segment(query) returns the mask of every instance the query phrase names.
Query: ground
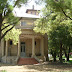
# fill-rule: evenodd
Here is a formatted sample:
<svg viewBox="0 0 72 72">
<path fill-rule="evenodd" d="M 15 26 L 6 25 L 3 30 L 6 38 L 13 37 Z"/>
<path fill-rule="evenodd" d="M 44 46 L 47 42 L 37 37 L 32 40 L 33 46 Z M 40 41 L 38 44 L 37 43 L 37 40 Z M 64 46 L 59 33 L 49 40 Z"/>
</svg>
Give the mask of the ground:
<svg viewBox="0 0 72 72">
<path fill-rule="evenodd" d="M 4 64 L 0 64 L 0 72 L 3 70 L 7 70 L 6 71 L 7 72 L 72 72 L 72 65 L 66 64 L 57 64 L 53 63 L 55 64 L 51 63 L 52 64 L 48 63 L 50 64 L 43 64 L 29 65 L 16 65 Z M 3 71 L 3 72 L 4 72 L 4 71 Z"/>
</svg>

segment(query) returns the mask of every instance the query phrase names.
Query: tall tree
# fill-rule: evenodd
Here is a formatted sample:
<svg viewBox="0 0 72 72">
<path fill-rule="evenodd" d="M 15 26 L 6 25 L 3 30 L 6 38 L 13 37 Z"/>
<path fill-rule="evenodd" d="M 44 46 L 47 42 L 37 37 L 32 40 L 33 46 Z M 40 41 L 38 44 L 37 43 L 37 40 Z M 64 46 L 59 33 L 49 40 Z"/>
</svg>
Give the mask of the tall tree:
<svg viewBox="0 0 72 72">
<path fill-rule="evenodd" d="M 56 43 L 58 43 L 55 45 L 59 44 L 59 47 L 57 48 L 60 48 L 60 62 L 62 62 L 62 54 L 63 44 L 69 46 L 71 46 L 67 43 L 71 42 L 69 41 L 70 39 L 69 40 L 70 36 L 72 40 L 72 20 L 68 17 L 65 15 L 64 14 L 58 7 L 58 3 L 60 3 L 54 0 L 44 0 L 47 1 L 46 4 L 45 9 L 44 7 L 42 11 L 43 13 L 42 17 L 35 22 L 36 26 L 34 29 L 36 32 L 45 33 L 47 33 L 50 37 L 51 33 L 51 32 L 55 34 L 53 35 L 52 39 L 54 37 L 56 39 Z M 71 14 L 69 9 L 65 8 L 66 12 L 68 15 L 69 16 Z M 52 46 L 56 48 L 58 47 L 54 46 Z M 66 6 L 65 4 L 63 7 Z M 65 41 L 68 40 L 69 42 Z M 65 0 L 67 1 L 69 0 Z"/>
<path fill-rule="evenodd" d="M 0 3 L 0 42 L 1 40 L 9 31 L 13 29 L 16 24 L 18 24 L 18 21 L 22 18 L 19 18 L 15 17 L 13 13 L 13 9 L 16 7 L 20 7 L 21 5 L 26 3 L 28 0 L 1 0 Z M 2 31 L 6 29 L 8 27 L 10 28 L 8 29 L 2 34 Z M 6 26 L 6 24 L 7 24 L 7 25 Z M 5 27 L 2 27 L 3 26 Z M 12 27 L 9 27 L 10 26 Z"/>
</svg>

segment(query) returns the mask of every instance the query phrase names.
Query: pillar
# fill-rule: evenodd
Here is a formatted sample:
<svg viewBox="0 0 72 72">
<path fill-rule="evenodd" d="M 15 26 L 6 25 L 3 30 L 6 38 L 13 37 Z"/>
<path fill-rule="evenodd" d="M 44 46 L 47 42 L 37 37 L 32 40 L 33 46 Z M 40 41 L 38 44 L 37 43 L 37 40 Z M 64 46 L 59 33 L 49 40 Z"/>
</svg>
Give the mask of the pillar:
<svg viewBox="0 0 72 72">
<path fill-rule="evenodd" d="M 19 36 L 18 47 L 18 54 L 17 54 L 20 58 L 20 38 Z"/>
<path fill-rule="evenodd" d="M 1 46 L 2 52 L 2 56 L 4 56 L 4 39 L 2 39 L 1 42 Z"/>
<path fill-rule="evenodd" d="M 41 56 L 44 56 L 44 38 L 42 37 L 40 42 L 40 46 Z"/>
<path fill-rule="evenodd" d="M 6 41 L 6 56 L 8 56 L 8 41 Z"/>
<path fill-rule="evenodd" d="M 32 57 L 36 56 L 35 55 L 35 41 L 33 36 L 32 38 Z"/>
</svg>

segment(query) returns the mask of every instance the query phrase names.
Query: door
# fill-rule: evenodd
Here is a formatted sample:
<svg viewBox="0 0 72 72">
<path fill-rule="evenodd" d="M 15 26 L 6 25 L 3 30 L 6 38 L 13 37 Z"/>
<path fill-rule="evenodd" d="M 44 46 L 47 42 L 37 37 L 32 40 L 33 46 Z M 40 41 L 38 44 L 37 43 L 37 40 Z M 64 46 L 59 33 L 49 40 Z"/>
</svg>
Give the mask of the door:
<svg viewBox="0 0 72 72">
<path fill-rule="evenodd" d="M 21 42 L 21 57 L 25 57 L 26 56 L 25 51 L 25 42 Z"/>
</svg>

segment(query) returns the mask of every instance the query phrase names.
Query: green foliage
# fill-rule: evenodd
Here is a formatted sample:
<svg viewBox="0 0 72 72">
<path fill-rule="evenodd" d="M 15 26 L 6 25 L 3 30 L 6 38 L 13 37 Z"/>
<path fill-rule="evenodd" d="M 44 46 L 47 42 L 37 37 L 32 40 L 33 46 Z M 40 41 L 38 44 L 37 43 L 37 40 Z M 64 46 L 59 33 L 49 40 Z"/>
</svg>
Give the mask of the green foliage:
<svg viewBox="0 0 72 72">
<path fill-rule="evenodd" d="M 2 70 L 1 72 L 8 72 L 6 70 Z"/>
<path fill-rule="evenodd" d="M 21 5 L 27 3 L 28 0 L 17 0 L 15 4 L 16 6 L 21 7 Z M 14 1 L 15 3 L 15 0 Z"/>
<path fill-rule="evenodd" d="M 45 34 L 47 32 L 47 29 L 46 29 L 46 24 L 44 24 L 45 22 L 44 21 L 43 18 L 38 19 L 35 23 L 36 24 L 36 27 L 34 29 L 35 32 L 40 32 L 40 33 Z M 44 22 L 44 23 L 43 22 Z"/>
<path fill-rule="evenodd" d="M 21 30 L 19 29 L 15 29 L 15 26 L 13 29 L 6 34 L 4 38 L 6 40 L 10 40 L 8 39 L 12 40 L 15 45 L 18 43 L 19 39 L 19 35 L 21 34 Z M 9 29 L 13 26 L 11 26 L 2 31 L 3 34 Z"/>
<path fill-rule="evenodd" d="M 52 51 L 53 53 L 56 52 L 58 54 L 60 51 L 60 45 L 62 42 L 62 47 L 63 47 L 67 50 L 68 50 L 71 45 L 72 47 L 72 40 L 71 42 L 72 38 L 72 0 L 45 0 L 45 4 L 46 2 L 45 8 L 42 9 L 42 17 L 35 22 L 35 26 L 34 30 L 35 32 L 39 32 L 43 34 L 47 33 L 48 35 L 48 40 L 49 38 L 48 43 L 49 41 L 48 45 L 49 47 L 49 51 L 52 55 Z M 67 52 L 69 51 L 65 51 Z"/>
<path fill-rule="evenodd" d="M 53 11 L 53 12 L 58 12 L 64 15 L 64 12 L 66 13 L 66 15 L 68 15 L 69 17 L 72 17 L 72 0 L 58 0 L 58 1 L 57 0 L 46 0 L 46 8 L 51 10 L 51 11 Z M 63 11 L 65 11 L 63 12 Z"/>
<path fill-rule="evenodd" d="M 14 16 L 14 14 L 13 14 L 13 10 L 15 7 L 21 7 L 21 5 L 27 3 L 28 0 L 0 0 L 0 42 L 2 38 L 4 38 L 4 35 L 6 40 L 8 40 L 8 39 L 13 39 L 14 44 L 16 44 L 18 42 L 18 39 L 17 39 L 21 32 L 20 30 L 13 28 L 14 26 L 17 25 L 21 18 L 18 18 Z M 12 31 L 11 29 L 13 29 Z M 3 33 L 3 34 L 2 33 Z M 2 35 L 1 34 L 2 34 Z M 7 35 L 6 35 L 7 34 Z M 5 35 L 6 35 L 6 36 Z M 6 38 L 7 38 L 7 39 Z"/>
</svg>

